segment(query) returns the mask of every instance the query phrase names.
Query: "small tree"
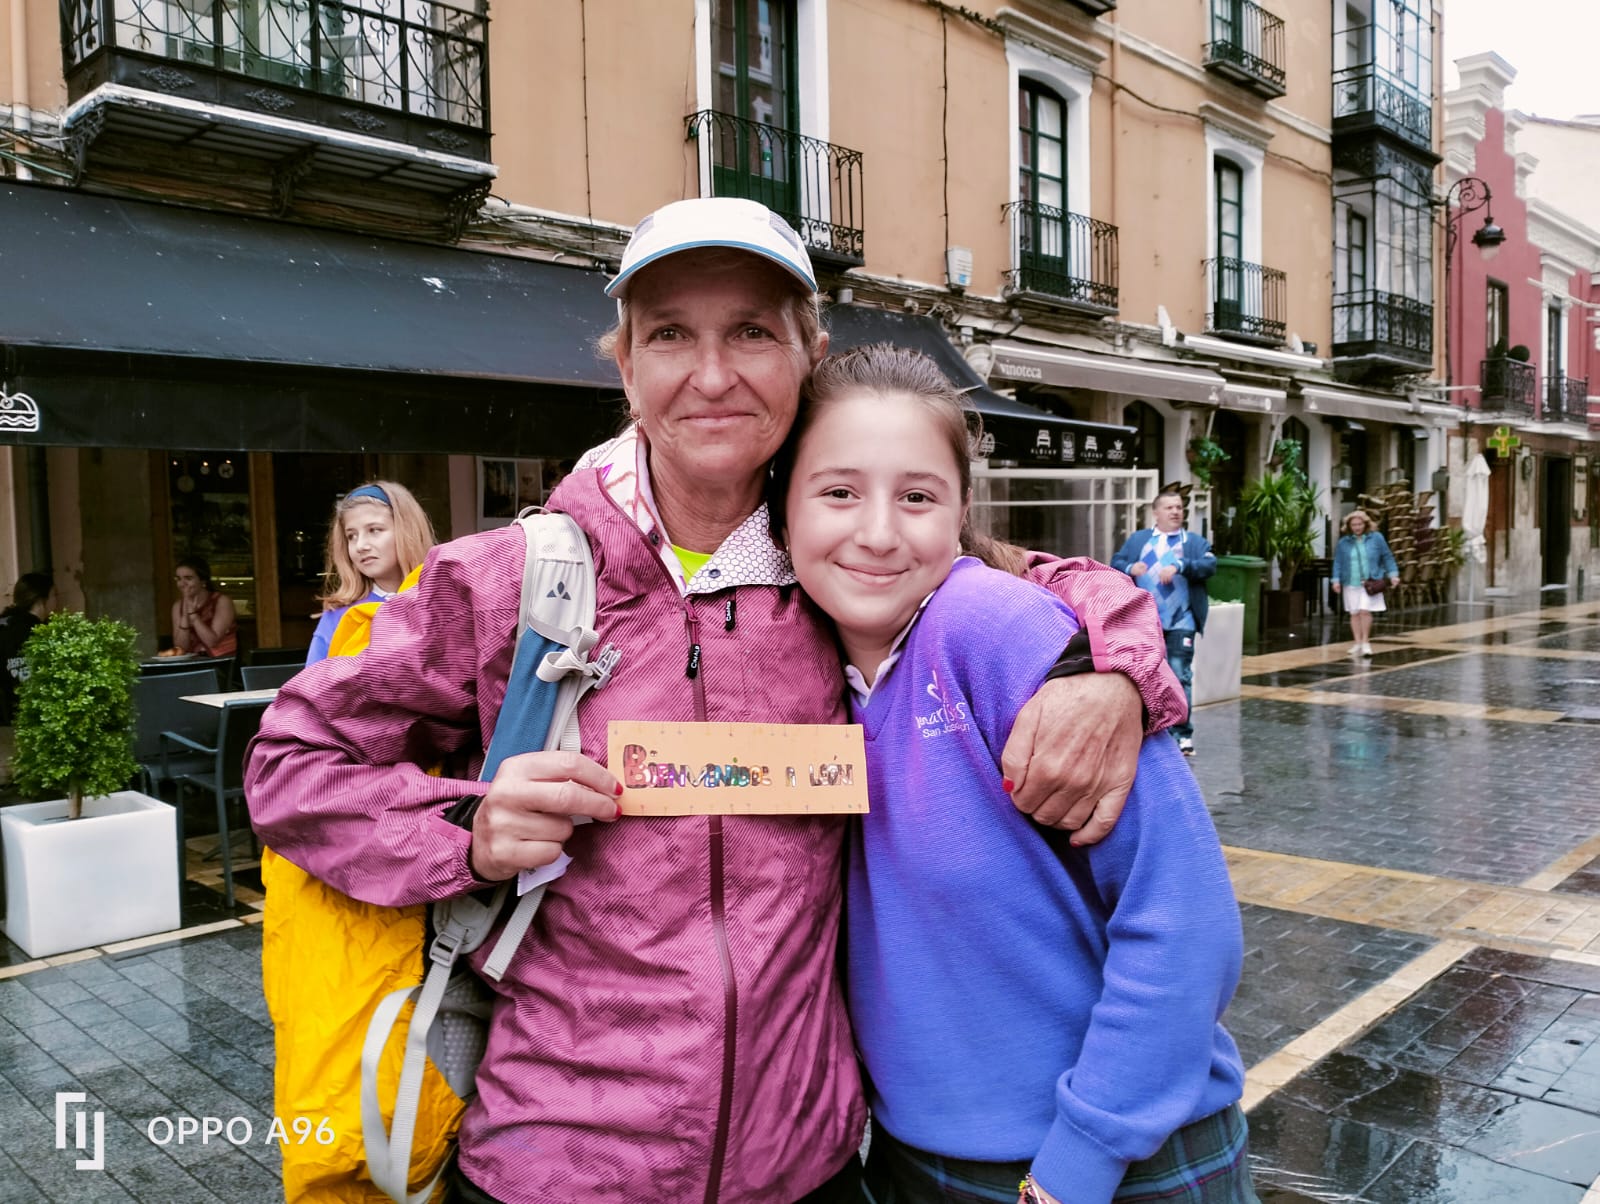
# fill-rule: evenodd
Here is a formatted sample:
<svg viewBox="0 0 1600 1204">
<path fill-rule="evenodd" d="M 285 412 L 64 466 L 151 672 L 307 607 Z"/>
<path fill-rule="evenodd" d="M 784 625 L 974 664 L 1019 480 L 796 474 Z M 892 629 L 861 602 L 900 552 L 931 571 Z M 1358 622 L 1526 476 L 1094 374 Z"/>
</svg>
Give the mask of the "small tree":
<svg viewBox="0 0 1600 1204">
<path fill-rule="evenodd" d="M 134 629 L 114 619 L 91 620 L 75 612 L 61 612 L 37 628 L 21 648 L 28 675 L 19 685 L 15 728 L 16 750 L 12 767 L 18 789 L 32 796 L 67 795 L 70 819 L 79 818 L 84 797 L 97 797 L 124 788 L 139 769 L 133 754 L 134 711 L 132 685 L 138 674 Z"/>
</svg>

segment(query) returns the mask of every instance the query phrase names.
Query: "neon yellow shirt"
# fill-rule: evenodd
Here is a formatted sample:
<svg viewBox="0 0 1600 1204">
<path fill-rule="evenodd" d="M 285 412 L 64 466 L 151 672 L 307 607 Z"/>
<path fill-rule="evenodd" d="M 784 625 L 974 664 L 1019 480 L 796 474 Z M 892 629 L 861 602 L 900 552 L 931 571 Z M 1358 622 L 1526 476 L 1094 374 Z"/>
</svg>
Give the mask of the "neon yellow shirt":
<svg viewBox="0 0 1600 1204">
<path fill-rule="evenodd" d="M 713 553 L 703 553 L 692 551 L 674 544 L 671 548 L 684 570 L 686 581 L 692 580 L 701 567 L 712 557 Z"/>
</svg>

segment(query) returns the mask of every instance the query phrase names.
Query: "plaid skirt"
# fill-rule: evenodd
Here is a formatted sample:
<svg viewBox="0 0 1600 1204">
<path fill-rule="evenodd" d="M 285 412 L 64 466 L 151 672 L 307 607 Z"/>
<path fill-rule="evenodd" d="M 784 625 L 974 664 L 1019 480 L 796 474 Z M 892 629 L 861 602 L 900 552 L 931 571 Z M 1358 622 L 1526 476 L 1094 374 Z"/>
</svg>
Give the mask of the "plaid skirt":
<svg viewBox="0 0 1600 1204">
<path fill-rule="evenodd" d="M 1161 1201 L 1167 1204 L 1260 1204 L 1251 1183 L 1247 1162 L 1247 1130 L 1244 1115 L 1236 1104 L 1176 1131 L 1152 1157 L 1131 1165 L 1113 1198 L 1120 1204 Z M 865 1173 L 866 1198 L 874 1204 L 1017 1204 L 1020 1182 L 1029 1169 L 1030 1162 L 981 1162 L 942 1157 L 903 1144 L 874 1124 Z"/>
</svg>

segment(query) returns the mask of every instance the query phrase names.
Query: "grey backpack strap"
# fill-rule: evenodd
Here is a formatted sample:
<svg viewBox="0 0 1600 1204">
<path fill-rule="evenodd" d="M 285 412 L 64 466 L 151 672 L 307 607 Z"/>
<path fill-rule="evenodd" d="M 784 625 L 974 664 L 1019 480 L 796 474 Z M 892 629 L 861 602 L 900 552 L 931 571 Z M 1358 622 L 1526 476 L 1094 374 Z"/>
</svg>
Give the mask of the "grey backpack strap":
<svg viewBox="0 0 1600 1204">
<path fill-rule="evenodd" d="M 599 640 L 593 630 L 596 607 L 596 576 L 587 537 L 572 517 L 561 513 L 537 512 L 522 514 L 517 520 L 526 533 L 528 546 L 523 585 L 520 625 L 567 647 L 548 653 L 536 672 L 541 680 L 558 684 L 556 700 L 544 748 L 577 752 L 582 750 L 577 715 L 578 703 L 588 691 L 605 686 L 621 654 L 609 644 L 592 660 L 587 655 Z M 569 864 L 564 854 L 558 869 L 522 895 L 481 969 L 486 977 L 499 981 L 529 928 L 545 893 L 545 886 Z"/>
<path fill-rule="evenodd" d="M 510 889 L 509 882 L 498 887 L 487 905 L 470 894 L 432 904 L 431 917 L 437 934 L 428 951 L 428 966 L 420 986 L 391 993 L 381 1002 L 369 1024 L 362 1057 L 362 1119 L 369 1178 L 397 1204 L 426 1204 L 439 1181 L 438 1177 L 419 1193 L 408 1193 L 408 1178 L 424 1071 L 429 1055 L 460 1097 L 468 1097 L 482 1048 L 481 1040 L 452 1057 L 450 1031 L 439 1040 L 435 1019 L 448 1020 L 452 987 L 464 977 L 453 973 L 459 960 L 481 947 L 501 914 Z M 541 681 L 557 684 L 556 701 L 543 748 L 580 750 L 576 704 L 586 693 L 607 683 L 620 655 L 609 645 L 592 660 L 597 582 L 588 540 L 576 521 L 562 513 L 526 512 L 517 518 L 527 542 L 517 637 L 520 656 L 522 632 L 530 629 L 562 647 L 547 653 L 535 672 Z M 377 1086 L 378 1066 L 403 1003 L 414 997 L 417 1001 L 408 1029 L 392 1124 L 386 1132 Z M 498 981 L 530 925 L 545 892 L 544 881 L 522 894 L 487 960 L 483 972 Z M 559 862 L 545 881 L 558 877 L 567 860 Z"/>
<path fill-rule="evenodd" d="M 415 1195 L 408 1192 L 408 1178 L 430 1033 L 458 960 L 483 945 L 501 910 L 510 886 L 501 884 L 487 904 L 471 894 L 433 904 L 432 915 L 438 933 L 428 949 L 428 966 L 421 986 L 393 992 L 382 1001 L 370 1021 L 362 1052 L 361 1105 L 367 1170 L 372 1182 L 399 1204 L 426 1204 L 438 1183 L 437 1179 Z M 378 1066 L 403 1003 L 410 998 L 417 1000 L 407 1033 L 392 1122 L 386 1133 L 378 1091 Z"/>
</svg>

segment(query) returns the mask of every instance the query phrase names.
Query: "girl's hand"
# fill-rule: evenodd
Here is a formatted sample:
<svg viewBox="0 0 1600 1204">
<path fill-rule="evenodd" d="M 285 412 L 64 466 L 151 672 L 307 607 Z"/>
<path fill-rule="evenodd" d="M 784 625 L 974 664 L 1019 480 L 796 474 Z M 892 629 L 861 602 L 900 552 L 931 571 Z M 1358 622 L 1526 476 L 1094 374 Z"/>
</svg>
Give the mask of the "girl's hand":
<svg viewBox="0 0 1600 1204">
<path fill-rule="evenodd" d="M 621 783 L 603 767 L 585 756 L 562 752 L 536 752 L 507 758 L 501 765 L 473 819 L 470 856 L 473 873 L 485 881 L 507 880 L 522 870 L 535 868 L 555 862 L 578 817 L 612 822 L 620 815 Z"/>
</svg>

